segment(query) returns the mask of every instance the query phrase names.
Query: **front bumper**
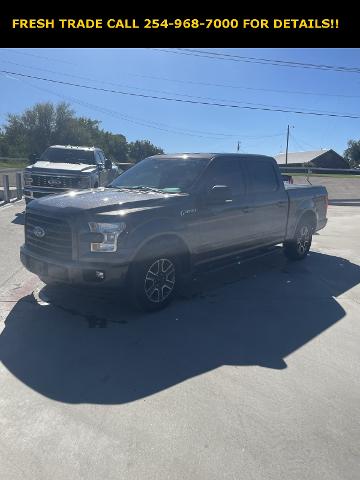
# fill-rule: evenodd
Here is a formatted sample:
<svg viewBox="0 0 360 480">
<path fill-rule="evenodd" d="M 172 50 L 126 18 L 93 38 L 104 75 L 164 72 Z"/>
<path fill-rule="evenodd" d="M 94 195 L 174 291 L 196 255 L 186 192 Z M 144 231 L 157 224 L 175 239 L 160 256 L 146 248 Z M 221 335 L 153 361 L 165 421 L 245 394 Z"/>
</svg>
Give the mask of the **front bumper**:
<svg viewBox="0 0 360 480">
<path fill-rule="evenodd" d="M 55 260 L 45 257 L 36 255 L 23 245 L 20 250 L 20 258 L 22 263 L 26 269 L 35 274 L 45 281 L 56 282 L 68 284 L 79 285 L 115 287 L 123 286 L 126 281 L 129 266 L 128 264 L 114 265 L 102 263 L 91 264 L 91 263 L 82 264 L 79 262 L 64 262 L 60 260 Z"/>
<path fill-rule="evenodd" d="M 66 189 L 62 189 L 40 188 L 42 187 L 36 188 L 30 188 L 25 186 L 23 192 L 24 196 L 28 201 L 50 195 L 62 194 L 70 191 L 72 190 Z"/>
</svg>

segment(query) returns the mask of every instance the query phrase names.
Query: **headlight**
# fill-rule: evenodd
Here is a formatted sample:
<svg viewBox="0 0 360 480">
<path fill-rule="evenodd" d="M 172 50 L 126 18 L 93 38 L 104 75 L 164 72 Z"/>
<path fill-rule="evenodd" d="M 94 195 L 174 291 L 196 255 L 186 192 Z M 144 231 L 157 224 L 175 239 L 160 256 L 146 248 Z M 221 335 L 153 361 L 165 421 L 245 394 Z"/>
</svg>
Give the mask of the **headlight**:
<svg viewBox="0 0 360 480">
<path fill-rule="evenodd" d="M 78 180 L 78 184 L 79 188 L 90 188 L 91 184 L 91 180 L 90 176 L 86 177 L 83 177 Z"/>
<path fill-rule="evenodd" d="M 98 243 L 91 243 L 91 252 L 115 252 L 117 249 L 117 242 L 118 236 L 126 229 L 126 225 L 123 221 L 117 224 L 89 222 L 89 227 L 91 232 L 96 233 L 101 233 L 103 236 L 103 241 Z"/>
<path fill-rule="evenodd" d="M 24 181 L 25 185 L 29 186 L 32 185 L 33 181 L 33 180 L 30 173 L 24 173 Z"/>
</svg>

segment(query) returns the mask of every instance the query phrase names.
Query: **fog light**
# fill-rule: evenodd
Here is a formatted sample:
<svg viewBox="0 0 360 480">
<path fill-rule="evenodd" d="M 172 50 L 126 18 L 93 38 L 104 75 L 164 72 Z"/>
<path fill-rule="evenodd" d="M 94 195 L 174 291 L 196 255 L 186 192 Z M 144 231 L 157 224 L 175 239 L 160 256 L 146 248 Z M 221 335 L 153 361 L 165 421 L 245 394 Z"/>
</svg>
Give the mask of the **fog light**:
<svg viewBox="0 0 360 480">
<path fill-rule="evenodd" d="M 101 271 L 95 271 L 95 275 L 96 279 L 100 280 L 104 280 L 105 278 L 105 272 Z"/>
<path fill-rule="evenodd" d="M 95 270 L 84 270 L 83 273 L 83 279 L 87 282 L 99 283 L 104 281 L 106 277 L 106 273 L 105 271 Z"/>
</svg>

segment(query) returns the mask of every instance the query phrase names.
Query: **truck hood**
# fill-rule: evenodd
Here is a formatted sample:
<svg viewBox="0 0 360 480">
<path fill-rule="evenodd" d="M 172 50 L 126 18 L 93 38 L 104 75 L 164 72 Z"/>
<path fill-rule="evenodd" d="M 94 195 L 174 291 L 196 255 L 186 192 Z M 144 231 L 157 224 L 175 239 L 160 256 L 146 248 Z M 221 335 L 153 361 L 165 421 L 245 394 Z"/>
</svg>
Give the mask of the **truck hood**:
<svg viewBox="0 0 360 480">
<path fill-rule="evenodd" d="M 43 211 L 52 212 L 60 215 L 64 214 L 91 213 L 101 213 L 144 208 L 164 206 L 172 199 L 187 197 L 189 194 L 160 193 L 162 192 L 120 190 L 112 188 L 101 188 L 99 189 L 90 189 L 81 191 L 71 192 L 59 195 L 52 195 L 40 198 L 30 203 L 28 207 L 29 211 Z"/>
<path fill-rule="evenodd" d="M 96 169 L 96 165 L 81 164 L 63 163 L 59 163 L 44 161 L 38 161 L 33 165 L 26 168 L 25 171 L 31 173 L 37 173 L 46 172 L 55 174 L 58 173 L 70 173 L 91 172 Z"/>
</svg>

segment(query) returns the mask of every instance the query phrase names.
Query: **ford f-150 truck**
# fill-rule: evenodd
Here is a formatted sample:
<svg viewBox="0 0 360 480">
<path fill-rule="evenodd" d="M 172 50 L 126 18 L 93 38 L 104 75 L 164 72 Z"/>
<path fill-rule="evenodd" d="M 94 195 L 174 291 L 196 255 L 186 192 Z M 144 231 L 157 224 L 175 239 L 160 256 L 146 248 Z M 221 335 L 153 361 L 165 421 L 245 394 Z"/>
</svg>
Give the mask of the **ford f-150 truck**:
<svg viewBox="0 0 360 480">
<path fill-rule="evenodd" d="M 46 283 L 54 282 L 91 285 L 127 286 L 136 303 L 146 310 L 155 310 L 168 304 L 176 293 L 178 286 L 196 270 L 206 263 L 245 254 L 251 251 L 282 243 L 285 255 L 291 259 L 304 259 L 309 251 L 313 233 L 326 226 L 327 192 L 323 186 L 297 185 L 285 186 L 275 159 L 266 156 L 238 154 L 194 154 L 157 155 L 145 159 L 118 177 L 106 188 L 91 189 L 38 199 L 28 206 L 25 221 L 25 243 L 21 248 L 21 259 L 24 266 L 36 274 Z"/>
<path fill-rule="evenodd" d="M 86 189 L 90 187 L 96 188 L 108 184 L 121 173 L 117 166 L 113 165 L 111 161 L 107 159 L 101 149 L 94 147 L 87 147 L 55 145 L 46 149 L 38 161 L 34 164 L 26 168 L 24 172 L 24 196 L 27 204 L 34 199 L 53 194 L 61 193 L 72 190 Z"/>
</svg>

